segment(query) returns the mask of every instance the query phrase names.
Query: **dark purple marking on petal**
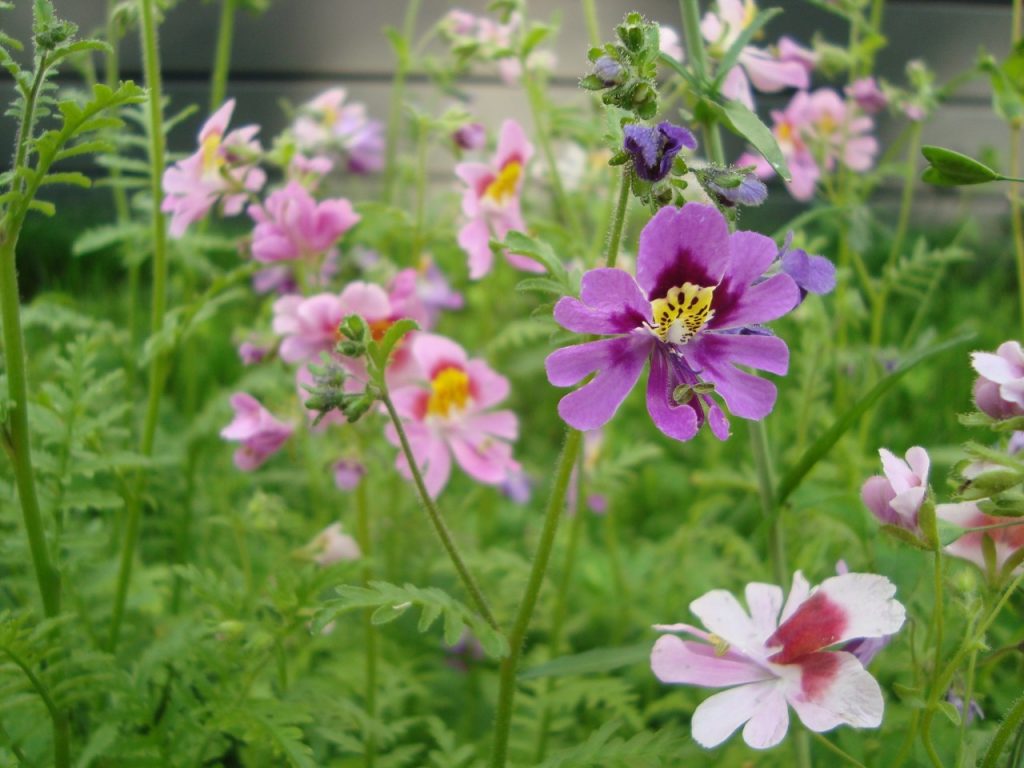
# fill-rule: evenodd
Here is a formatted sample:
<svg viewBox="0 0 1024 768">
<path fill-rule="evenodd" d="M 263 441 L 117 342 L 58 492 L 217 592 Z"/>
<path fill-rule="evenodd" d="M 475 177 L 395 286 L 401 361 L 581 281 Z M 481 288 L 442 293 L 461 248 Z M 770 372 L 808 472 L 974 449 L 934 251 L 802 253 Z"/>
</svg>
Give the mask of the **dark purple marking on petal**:
<svg viewBox="0 0 1024 768">
<path fill-rule="evenodd" d="M 649 300 L 664 298 L 672 287 L 680 287 L 687 282 L 704 287 L 719 285 L 730 264 L 730 249 L 728 225 L 723 215 L 715 207 L 696 203 L 689 203 L 682 208 L 664 207 L 645 226 L 640 235 L 637 262 L 637 282 Z"/>
</svg>

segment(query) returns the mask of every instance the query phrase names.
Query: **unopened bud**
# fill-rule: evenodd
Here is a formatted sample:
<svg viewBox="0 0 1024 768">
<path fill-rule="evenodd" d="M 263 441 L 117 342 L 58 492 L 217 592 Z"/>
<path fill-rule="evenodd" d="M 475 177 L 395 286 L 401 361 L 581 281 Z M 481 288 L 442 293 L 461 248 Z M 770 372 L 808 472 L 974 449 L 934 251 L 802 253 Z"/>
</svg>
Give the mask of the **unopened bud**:
<svg viewBox="0 0 1024 768">
<path fill-rule="evenodd" d="M 593 70 L 593 74 L 601 80 L 605 86 L 610 87 L 621 83 L 624 76 L 624 70 L 621 64 L 616 60 L 610 56 L 605 55 L 600 57 L 594 64 Z"/>
</svg>

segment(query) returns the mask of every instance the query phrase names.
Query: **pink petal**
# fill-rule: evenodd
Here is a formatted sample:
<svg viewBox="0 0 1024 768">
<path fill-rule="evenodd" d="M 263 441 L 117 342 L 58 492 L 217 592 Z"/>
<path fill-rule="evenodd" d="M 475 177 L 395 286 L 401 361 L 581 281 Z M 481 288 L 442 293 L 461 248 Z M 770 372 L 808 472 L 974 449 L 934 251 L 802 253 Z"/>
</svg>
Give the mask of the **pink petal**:
<svg viewBox="0 0 1024 768">
<path fill-rule="evenodd" d="M 504 410 L 492 412 L 475 414 L 466 417 L 465 426 L 466 430 L 478 431 L 479 433 L 514 441 L 518 435 L 518 420 L 516 414 L 511 411 Z"/>
<path fill-rule="evenodd" d="M 673 635 L 663 635 L 656 641 L 651 654 L 652 671 L 658 679 L 665 683 L 687 684 L 708 687 L 726 687 L 770 679 L 774 676 L 769 671 L 737 654 L 718 655 L 714 647 L 704 643 L 684 641 Z"/>
<path fill-rule="evenodd" d="M 509 119 L 502 122 L 495 159 L 495 163 L 499 169 L 511 162 L 517 162 L 525 166 L 532 156 L 533 148 L 519 123 L 514 120 Z"/>
<path fill-rule="evenodd" d="M 650 367 L 646 397 L 646 402 L 649 415 L 657 428 L 667 436 L 677 440 L 686 441 L 692 439 L 700 428 L 701 419 L 696 408 L 690 402 L 680 403 L 675 402 L 673 380 L 669 369 L 670 363 L 667 355 L 657 348 L 650 358 Z"/>
<path fill-rule="evenodd" d="M 488 274 L 492 267 L 493 261 L 493 254 L 489 245 L 490 237 L 490 231 L 484 218 L 480 217 L 471 220 L 461 229 L 458 235 L 458 245 L 468 254 L 469 277 L 474 280 L 479 279 Z"/>
<path fill-rule="evenodd" d="M 794 573 L 792 584 L 780 617 L 780 622 L 784 622 L 790 618 L 797 609 L 807 598 L 810 592 L 810 584 L 804 576 L 799 570 Z"/>
<path fill-rule="evenodd" d="M 381 286 L 360 281 L 355 281 L 346 286 L 338 298 L 344 315 L 355 314 L 360 315 L 369 322 L 386 319 L 391 315 L 391 307 L 387 294 Z"/>
<path fill-rule="evenodd" d="M 412 354 L 420 368 L 424 377 L 428 380 L 432 380 L 440 370 L 449 367 L 466 369 L 467 363 L 467 356 L 464 349 L 460 345 L 448 338 L 440 335 L 427 333 L 418 333 L 412 344 Z"/>
<path fill-rule="evenodd" d="M 748 45 L 742 51 L 739 59 L 752 83 L 757 90 L 768 93 L 778 92 L 788 87 L 807 88 L 811 80 L 806 67 L 798 61 L 779 61 L 766 52 Z"/>
<path fill-rule="evenodd" d="M 509 382 L 507 378 L 496 372 L 488 366 L 486 362 L 480 359 L 474 359 L 465 364 L 465 368 L 470 380 L 470 386 L 476 408 L 481 409 L 488 408 L 505 400 L 509 393 Z"/>
<path fill-rule="evenodd" d="M 725 590 L 713 590 L 691 602 L 689 607 L 692 612 L 710 632 L 720 637 L 739 652 L 754 659 L 764 658 L 764 638 L 758 627 L 734 595 Z"/>
<path fill-rule="evenodd" d="M 605 268 L 590 270 L 583 276 L 581 284 L 581 300 L 565 296 L 556 304 L 554 312 L 555 320 L 566 329 L 579 333 L 610 334 L 627 333 L 641 326 L 645 322 L 652 322 L 651 307 L 633 277 L 622 270 Z"/>
<path fill-rule="evenodd" d="M 778 680 L 768 680 L 744 685 L 715 694 L 700 704 L 693 714 L 691 721 L 691 729 L 694 740 L 708 749 L 721 744 L 742 725 L 759 713 L 762 718 L 773 718 L 777 722 L 788 717 L 785 700 L 778 692 Z M 759 748 L 765 748 L 774 744 L 761 742 Z M 757 728 L 755 732 L 759 734 L 765 729 Z"/>
</svg>

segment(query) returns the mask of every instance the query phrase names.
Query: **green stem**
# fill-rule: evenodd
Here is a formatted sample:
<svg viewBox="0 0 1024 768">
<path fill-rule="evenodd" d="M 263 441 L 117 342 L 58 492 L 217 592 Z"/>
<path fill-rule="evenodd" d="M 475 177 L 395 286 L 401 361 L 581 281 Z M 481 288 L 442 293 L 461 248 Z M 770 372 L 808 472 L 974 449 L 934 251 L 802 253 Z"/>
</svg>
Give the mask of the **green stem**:
<svg viewBox="0 0 1024 768">
<path fill-rule="evenodd" d="M 425 241 L 424 233 L 425 225 L 427 167 L 428 153 L 428 139 L 429 135 L 426 123 L 421 121 L 417 125 L 417 154 L 416 179 L 415 227 L 409 264 L 417 264 Z"/>
<path fill-rule="evenodd" d="M 1021 206 L 1019 194 L 1019 186 L 1014 182 L 1009 188 L 1010 213 L 1020 298 L 1022 330 L 1024 330 L 1024 225 L 1021 218 Z M 1015 122 L 1010 125 L 1010 163 L 1011 175 L 1019 176 L 1021 168 L 1021 127 L 1019 123 Z"/>
<path fill-rule="evenodd" d="M 974 631 L 966 636 L 957 651 L 941 673 L 934 677 L 932 683 L 922 720 L 920 732 L 921 740 L 933 764 L 938 768 L 942 768 L 942 763 L 931 742 L 931 724 L 937 709 L 938 700 L 947 689 L 964 658 L 984 635 L 1001 612 L 1010 598 L 1024 580 L 1023 570 L 1006 588 L 994 607 Z"/>
<path fill-rule="evenodd" d="M 24 167 L 32 134 L 32 129 L 35 117 L 35 110 L 40 90 L 45 79 L 49 65 L 44 54 L 40 59 L 34 75 L 33 82 L 25 102 L 25 107 L 16 137 L 16 152 L 13 168 L 16 169 Z M 24 181 L 19 181 L 16 176 L 11 182 L 11 189 L 16 184 L 20 184 L 24 189 Z"/>
<path fill-rule="evenodd" d="M 601 44 L 601 39 L 600 28 L 595 0 L 582 0 L 582 6 L 590 43 L 591 47 L 599 47 Z"/>
<path fill-rule="evenodd" d="M 630 172 L 625 166 L 621 175 L 618 198 L 614 211 L 612 223 L 608 240 L 608 248 L 605 266 L 610 267 L 614 266 L 620 246 L 622 234 L 630 200 Z"/>
<path fill-rule="evenodd" d="M 15 665 L 19 667 L 29 680 L 31 684 L 41 698 L 52 720 L 54 736 L 54 763 L 57 768 L 67 768 L 71 765 L 70 752 L 70 726 L 67 716 L 57 706 L 46 687 L 30 668 L 28 664 L 10 649 L 6 647 L 2 649 Z"/>
<path fill-rule="evenodd" d="M 229 73 L 234 25 L 237 0 L 222 0 L 220 17 L 213 72 L 211 77 L 209 110 L 212 114 L 225 101 L 227 81 Z"/>
<path fill-rule="evenodd" d="M 567 432 L 561 455 L 557 465 L 553 489 L 549 498 L 537 551 L 530 573 L 526 589 L 509 636 L 509 655 L 501 661 L 499 687 L 493 746 L 491 757 L 491 768 L 505 768 L 508 757 L 508 746 L 517 671 L 525 637 L 543 581 L 557 529 L 564 510 L 565 497 L 574 464 L 581 446 L 582 432 L 569 428 Z"/>
<path fill-rule="evenodd" d="M 957 750 L 957 755 L 954 765 L 958 768 L 964 764 L 963 759 L 967 736 L 967 730 L 970 713 L 970 707 L 974 691 L 974 684 L 977 656 L 977 647 L 970 654 L 964 688 L 962 710 L 960 714 L 960 735 Z"/>
<path fill-rule="evenodd" d="M 700 17 L 699 0 L 680 0 L 680 7 L 687 53 L 691 57 L 692 65 L 698 80 L 703 83 L 709 81 L 710 67 L 700 27 Z M 708 156 L 711 161 L 720 165 L 725 165 L 724 149 L 718 124 L 713 118 L 708 118 L 703 124 Z"/>
<path fill-rule="evenodd" d="M 166 237 L 165 219 L 160 207 L 162 196 L 161 184 L 165 163 L 165 144 L 162 107 L 162 92 L 157 31 L 153 0 L 140 0 L 140 32 L 143 55 L 145 79 L 149 92 L 149 147 L 151 210 L 151 231 L 153 242 L 151 333 L 157 333 L 162 329 L 166 310 L 167 278 Z M 146 475 L 140 472 L 137 476 L 134 489 L 130 494 L 111 624 L 109 647 L 112 653 L 117 646 L 139 533 L 142 497 Z M 140 444 L 140 453 L 147 457 L 152 455 L 165 367 L 162 355 L 156 354 L 150 362 L 147 403 Z"/>
<path fill-rule="evenodd" d="M 526 90 L 535 128 L 536 138 L 546 162 L 549 179 L 560 218 L 568 224 L 576 242 L 583 243 L 583 232 L 576 211 L 569 203 L 556 162 L 544 117 L 546 110 L 545 100 L 540 80 L 537 74 L 523 64 L 523 80 Z"/>
<path fill-rule="evenodd" d="M 936 547 L 934 554 L 934 609 L 932 639 L 935 654 L 932 673 L 934 679 L 938 674 L 942 651 L 943 633 L 944 591 L 942 547 Z"/>
<path fill-rule="evenodd" d="M 410 64 L 409 57 L 399 52 L 392 84 L 386 139 L 385 167 L 383 189 L 385 202 L 394 203 L 398 147 L 400 140 L 405 84 Z M 421 0 L 409 0 L 403 22 L 402 35 L 406 45 L 410 43 L 414 34 Z"/>
<path fill-rule="evenodd" d="M 447 526 L 438 508 L 427 490 L 401 420 L 387 391 L 383 391 L 381 398 L 394 426 L 420 498 L 423 507 L 477 610 L 492 628 L 499 632 L 500 628 L 481 589 L 469 571 Z"/>
<path fill-rule="evenodd" d="M 769 441 L 764 421 L 756 421 L 751 424 L 751 442 L 758 482 L 759 495 L 764 516 L 769 526 L 770 549 L 774 576 L 777 583 L 784 588 L 789 579 L 780 520 L 780 514 L 775 502 L 775 481 Z"/>
<path fill-rule="evenodd" d="M 812 733 L 813 738 L 829 750 L 841 758 L 847 763 L 858 768 L 865 768 L 864 764 L 859 761 L 850 755 L 823 735 L 819 733 Z"/>
<path fill-rule="evenodd" d="M 1005 716 L 983 757 L 981 768 L 996 768 L 998 759 L 1005 748 L 1007 743 L 1014 734 L 1018 732 L 1024 719 L 1024 696 L 1020 696 L 1012 706 Z M 969 706 L 969 701 L 965 700 L 965 708 Z"/>
<path fill-rule="evenodd" d="M 365 663 L 365 696 L 366 730 L 364 734 L 365 755 L 364 764 L 367 768 L 373 768 L 376 760 L 376 745 L 375 732 L 377 712 L 376 701 L 378 649 L 377 645 L 377 632 L 372 620 L 373 610 L 366 610 L 363 619 L 366 648 Z M 356 489 L 357 527 L 357 535 L 362 555 L 366 564 L 363 570 L 364 586 L 373 579 L 373 570 L 370 564 L 374 547 L 371 532 L 367 493 L 368 477 L 363 477 Z"/>
</svg>

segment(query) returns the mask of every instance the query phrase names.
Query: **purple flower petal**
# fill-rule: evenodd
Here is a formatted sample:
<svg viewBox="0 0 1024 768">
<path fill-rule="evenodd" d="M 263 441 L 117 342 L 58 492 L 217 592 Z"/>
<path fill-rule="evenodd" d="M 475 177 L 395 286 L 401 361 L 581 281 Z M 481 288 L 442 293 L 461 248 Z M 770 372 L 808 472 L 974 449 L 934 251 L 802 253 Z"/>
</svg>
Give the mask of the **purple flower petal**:
<svg viewBox="0 0 1024 768">
<path fill-rule="evenodd" d="M 665 207 L 660 210 L 643 229 L 640 236 L 637 263 L 637 282 L 650 301 L 665 297 L 671 288 L 681 286 L 687 282 L 705 287 L 718 285 L 730 264 L 730 246 L 728 226 L 723 215 L 713 206 L 691 203 L 681 208 Z"/>
<path fill-rule="evenodd" d="M 787 250 L 781 257 L 781 268 L 784 273 L 789 275 L 803 291 L 819 294 L 825 294 L 830 292 L 835 288 L 836 280 L 836 269 L 834 264 L 825 257 L 807 254 L 804 250 Z"/>
<path fill-rule="evenodd" d="M 555 320 L 566 329 L 580 333 L 608 334 L 627 333 L 639 327 L 645 322 L 652 322 L 650 303 L 645 298 L 631 275 L 619 269 L 596 269 L 588 272 L 582 278 L 581 301 L 570 297 L 564 297 L 557 303 L 554 312 Z"/>
<path fill-rule="evenodd" d="M 686 441 L 692 439 L 700 428 L 703 417 L 689 402 L 680 404 L 674 400 L 674 391 L 676 386 L 683 383 L 672 375 L 671 362 L 667 352 L 657 348 L 652 355 L 647 390 L 647 409 L 655 425 L 667 436 L 677 440 Z"/>
<path fill-rule="evenodd" d="M 701 370 L 703 379 L 714 383 L 716 393 L 721 396 L 732 413 L 743 418 L 759 420 L 763 418 L 772 410 L 776 397 L 776 387 L 771 382 L 737 369 L 735 365 L 747 365 L 783 375 L 788 367 L 788 349 L 784 341 L 773 336 L 707 334 L 687 353 Z"/>
<path fill-rule="evenodd" d="M 722 330 L 763 323 L 778 318 L 793 309 L 800 301 L 800 292 L 795 282 L 788 275 L 778 274 L 764 281 L 740 290 L 734 285 L 724 283 L 716 289 L 712 306 L 716 314 L 708 323 L 708 329 Z M 719 304 L 719 294 L 723 296 Z"/>
<path fill-rule="evenodd" d="M 635 334 L 558 349 L 544 361 L 549 381 L 556 386 L 571 386 L 593 371 L 598 371 L 598 375 L 588 384 L 564 397 L 559 403 L 558 410 L 561 417 L 574 428 L 582 430 L 596 429 L 610 420 L 638 379 L 655 337 Z"/>
</svg>

